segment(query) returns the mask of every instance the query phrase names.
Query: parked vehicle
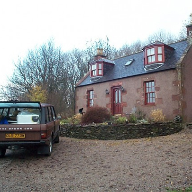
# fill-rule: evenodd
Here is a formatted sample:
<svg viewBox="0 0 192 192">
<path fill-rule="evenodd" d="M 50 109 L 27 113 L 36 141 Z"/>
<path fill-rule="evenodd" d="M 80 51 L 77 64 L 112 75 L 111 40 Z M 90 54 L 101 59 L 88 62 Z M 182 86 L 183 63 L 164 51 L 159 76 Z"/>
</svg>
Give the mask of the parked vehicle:
<svg viewBox="0 0 192 192">
<path fill-rule="evenodd" d="M 0 101 L 0 157 L 4 157 L 7 149 L 17 149 L 22 148 L 37 149 L 37 154 L 42 154 L 51 155 L 53 143 L 59 143 L 60 129 L 60 119 L 56 115 L 55 110 L 53 105 L 38 102 L 8 101 Z"/>
</svg>

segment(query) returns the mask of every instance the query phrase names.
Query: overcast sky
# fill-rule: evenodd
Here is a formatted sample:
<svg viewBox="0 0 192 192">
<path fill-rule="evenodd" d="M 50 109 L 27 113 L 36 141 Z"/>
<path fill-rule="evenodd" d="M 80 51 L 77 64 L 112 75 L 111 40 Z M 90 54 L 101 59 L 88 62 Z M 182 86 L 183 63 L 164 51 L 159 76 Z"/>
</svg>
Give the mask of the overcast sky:
<svg viewBox="0 0 192 192">
<path fill-rule="evenodd" d="M 101 39 L 109 38 L 110 44 L 117 48 L 121 47 L 124 43 L 130 44 L 138 40 L 144 41 L 149 36 L 161 30 L 171 33 L 174 35 L 178 35 L 184 23 L 189 20 L 189 16 L 192 12 L 192 0 L 105 0 L 0 0 L 0 81 L 0 85 L 5 85 L 7 78 L 11 76 L 14 69 L 14 65 L 18 60 L 18 58 L 23 58 L 27 55 L 28 50 L 35 49 L 44 43 L 48 42 L 48 40 L 53 39 L 56 45 L 61 47 L 63 51 L 69 51 L 75 48 L 83 49 L 85 46 L 87 41 Z"/>
</svg>

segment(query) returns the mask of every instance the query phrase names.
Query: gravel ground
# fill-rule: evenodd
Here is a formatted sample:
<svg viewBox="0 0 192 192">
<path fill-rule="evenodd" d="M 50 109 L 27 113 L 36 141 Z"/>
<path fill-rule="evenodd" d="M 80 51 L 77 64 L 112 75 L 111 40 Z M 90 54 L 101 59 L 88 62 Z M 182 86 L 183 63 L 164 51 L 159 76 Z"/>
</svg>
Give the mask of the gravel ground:
<svg viewBox="0 0 192 192">
<path fill-rule="evenodd" d="M 17 151 L 7 151 L 5 158 L 0 159 L 0 192 L 43 192 L 48 191 L 55 192 L 65 192 L 69 191 L 80 192 L 127 191 L 151 192 L 166 191 L 167 188 L 172 189 L 183 189 L 192 185 L 192 130 L 186 129 L 179 133 L 167 136 L 152 138 L 136 139 L 120 141 L 109 141 L 87 140 L 83 140 L 60 137 L 60 144 L 54 144 L 52 155 L 48 157 L 37 155 L 33 152 L 23 150 Z"/>
</svg>

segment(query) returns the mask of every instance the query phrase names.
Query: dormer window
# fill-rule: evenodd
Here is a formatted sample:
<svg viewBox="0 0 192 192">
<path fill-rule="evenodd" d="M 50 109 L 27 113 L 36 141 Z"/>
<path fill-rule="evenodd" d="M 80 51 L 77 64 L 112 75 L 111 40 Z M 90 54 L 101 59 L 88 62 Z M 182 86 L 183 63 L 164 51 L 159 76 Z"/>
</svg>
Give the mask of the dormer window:
<svg viewBox="0 0 192 192">
<path fill-rule="evenodd" d="M 90 73 L 92 78 L 93 77 L 103 76 L 103 63 L 93 63 L 95 64 L 91 64 L 90 70 L 91 68 L 91 73 Z"/>
<path fill-rule="evenodd" d="M 97 49 L 97 54 L 92 62 L 90 63 L 89 64 L 90 74 L 89 72 L 91 79 L 91 81 L 96 81 L 102 77 L 108 72 L 110 71 L 115 64 L 114 61 L 112 61 L 108 59 L 105 58 L 107 57 L 103 55 L 103 49 Z"/>
<path fill-rule="evenodd" d="M 143 48 L 144 54 L 144 69 L 147 70 L 154 70 L 159 68 L 165 64 L 165 55 L 169 52 L 175 49 L 163 43 L 159 42 L 156 42 L 153 44 L 148 45 Z"/>
<path fill-rule="evenodd" d="M 155 63 L 164 63 L 164 46 L 162 45 L 153 45 L 155 46 L 146 47 L 145 50 L 145 58 L 144 62 L 145 60 L 144 64 L 147 65 Z"/>
</svg>

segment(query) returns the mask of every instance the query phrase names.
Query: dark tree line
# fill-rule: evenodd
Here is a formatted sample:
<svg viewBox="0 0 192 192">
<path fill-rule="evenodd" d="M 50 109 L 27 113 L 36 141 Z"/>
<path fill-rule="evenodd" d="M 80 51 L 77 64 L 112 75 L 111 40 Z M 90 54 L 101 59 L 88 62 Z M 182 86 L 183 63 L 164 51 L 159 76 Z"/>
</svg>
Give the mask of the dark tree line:
<svg viewBox="0 0 192 192">
<path fill-rule="evenodd" d="M 53 41 L 51 39 L 48 43 L 44 44 L 37 49 L 29 51 L 27 56 L 23 60 L 21 59 L 15 64 L 16 68 L 13 74 L 10 78 L 10 82 L 7 86 L 3 88 L 1 92 L 6 100 L 11 100 L 9 99 L 29 100 L 29 94 L 31 94 L 31 90 L 36 86 L 40 86 L 42 90 L 46 90 L 47 96 L 47 101 L 46 102 L 54 104 L 58 112 L 66 116 L 72 115 L 74 111 L 75 87 L 76 83 L 88 72 L 89 68 L 88 64 L 93 60 L 96 53 L 97 48 L 103 48 L 104 52 L 108 59 L 113 59 L 124 56 L 129 55 L 141 51 L 144 46 L 155 41 L 159 41 L 168 44 L 185 37 L 181 33 L 179 38 L 174 37 L 161 31 L 157 33 L 149 37 L 147 42 L 138 41 L 130 45 L 126 44 L 124 45 L 118 50 L 114 47 L 110 45 L 108 37 L 104 40 L 100 40 L 93 42 L 88 42 L 85 50 L 74 49 L 74 50 L 68 52 L 64 52 L 59 48 L 55 46 Z"/>
</svg>

